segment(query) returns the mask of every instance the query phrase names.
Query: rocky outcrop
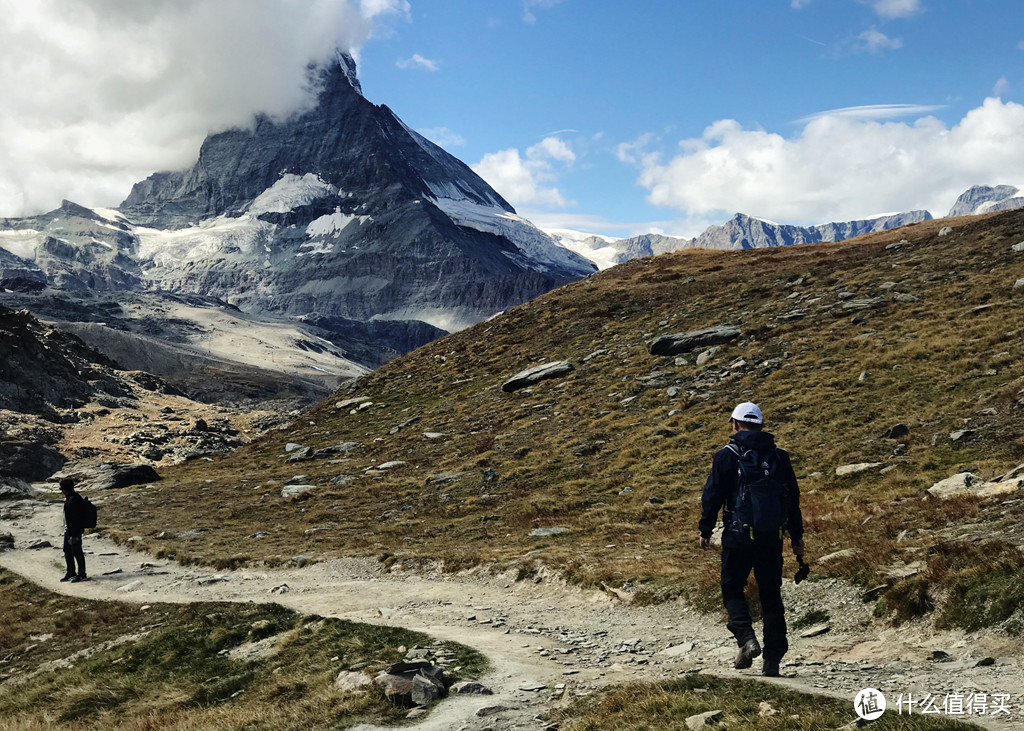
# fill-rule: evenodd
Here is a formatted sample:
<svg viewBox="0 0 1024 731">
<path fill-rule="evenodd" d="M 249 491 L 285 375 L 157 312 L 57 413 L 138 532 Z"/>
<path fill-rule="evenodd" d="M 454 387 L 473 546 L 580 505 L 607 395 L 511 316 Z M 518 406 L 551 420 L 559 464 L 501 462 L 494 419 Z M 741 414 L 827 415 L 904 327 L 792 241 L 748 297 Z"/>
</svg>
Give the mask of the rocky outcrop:
<svg viewBox="0 0 1024 731">
<path fill-rule="evenodd" d="M 742 333 L 739 329 L 727 326 L 716 326 L 698 330 L 657 337 L 648 344 L 648 350 L 651 355 L 670 356 L 689 352 L 696 349 L 725 344 L 739 337 Z"/>
<path fill-rule="evenodd" d="M 73 418 L 66 410 L 77 408 L 101 394 L 114 398 L 134 398 L 130 381 L 109 359 L 87 346 L 81 340 L 58 329 L 43 324 L 26 311 L 13 311 L 0 304 L 0 409 L 30 414 L 37 414 L 58 422 Z"/>
<path fill-rule="evenodd" d="M 50 481 L 55 483 L 66 477 L 73 479 L 79 489 L 91 490 L 116 489 L 157 481 L 161 479 L 154 468 L 147 464 L 128 464 L 113 462 L 102 462 L 82 461 L 67 464 L 62 470 L 51 476 Z"/>
<path fill-rule="evenodd" d="M 59 470 L 64 464 L 66 460 L 60 453 L 40 443 L 6 440 L 0 440 L 0 481 L 15 480 L 31 482 L 44 480 Z"/>
<path fill-rule="evenodd" d="M 502 384 L 501 388 L 503 392 L 510 393 L 535 384 L 541 381 L 566 375 L 574 370 L 574 366 L 567 361 L 556 361 L 529 368 L 518 373 Z"/>
</svg>

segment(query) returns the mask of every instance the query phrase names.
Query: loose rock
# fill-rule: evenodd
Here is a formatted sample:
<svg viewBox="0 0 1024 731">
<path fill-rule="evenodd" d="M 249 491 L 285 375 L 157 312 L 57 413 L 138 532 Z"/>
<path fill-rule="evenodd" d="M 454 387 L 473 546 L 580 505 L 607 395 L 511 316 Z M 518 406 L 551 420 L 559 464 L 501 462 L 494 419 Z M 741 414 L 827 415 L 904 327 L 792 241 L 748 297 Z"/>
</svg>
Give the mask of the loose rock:
<svg viewBox="0 0 1024 731">
<path fill-rule="evenodd" d="M 648 350 L 651 355 L 672 356 L 688 352 L 700 348 L 725 344 L 741 336 L 741 331 L 735 327 L 725 326 L 716 326 L 699 330 L 658 337 L 648 344 Z"/>
</svg>

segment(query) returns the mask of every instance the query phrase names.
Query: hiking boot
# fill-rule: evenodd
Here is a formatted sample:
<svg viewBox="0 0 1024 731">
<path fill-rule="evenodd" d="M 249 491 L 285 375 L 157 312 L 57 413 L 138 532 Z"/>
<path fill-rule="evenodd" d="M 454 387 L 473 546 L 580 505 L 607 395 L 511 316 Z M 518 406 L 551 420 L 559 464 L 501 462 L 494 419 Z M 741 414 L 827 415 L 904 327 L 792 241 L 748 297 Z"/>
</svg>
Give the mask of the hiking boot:
<svg viewBox="0 0 1024 731">
<path fill-rule="evenodd" d="M 89 580 L 88 576 L 82 575 L 80 576 L 76 576 L 70 579 L 70 583 L 77 583 L 87 581 Z"/>
<path fill-rule="evenodd" d="M 745 669 L 751 667 L 753 659 L 760 655 L 762 651 L 760 646 L 756 638 L 752 638 L 745 643 L 742 647 L 734 662 L 735 669 Z"/>
<path fill-rule="evenodd" d="M 75 578 L 76 578 L 76 574 L 66 574 L 62 579 L 61 577 L 60 582 L 66 582 L 70 581 Z"/>
<path fill-rule="evenodd" d="M 765 658 L 763 664 L 762 675 L 766 677 L 780 677 L 780 661 Z"/>
</svg>

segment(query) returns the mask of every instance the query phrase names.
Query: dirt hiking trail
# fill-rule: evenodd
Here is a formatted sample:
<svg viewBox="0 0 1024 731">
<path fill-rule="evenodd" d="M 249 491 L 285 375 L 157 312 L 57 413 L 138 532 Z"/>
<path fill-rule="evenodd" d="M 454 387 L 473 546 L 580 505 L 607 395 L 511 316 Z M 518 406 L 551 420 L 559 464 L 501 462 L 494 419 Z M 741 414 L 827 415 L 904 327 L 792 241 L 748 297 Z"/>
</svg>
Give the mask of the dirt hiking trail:
<svg viewBox="0 0 1024 731">
<path fill-rule="evenodd" d="M 25 500 L 5 505 L 0 529 L 15 536 L 15 549 L 0 554 L 0 564 L 47 589 L 70 596 L 137 603 L 215 601 L 278 603 L 297 611 L 416 630 L 472 646 L 488 656 L 493 669 L 481 680 L 495 695 L 446 698 L 410 728 L 427 730 L 540 729 L 539 713 L 604 687 L 632 682 L 669 680 L 693 670 L 731 677 L 747 676 L 801 690 L 849 700 L 852 721 L 854 695 L 867 686 L 883 691 L 892 708 L 899 693 L 930 694 L 941 703 L 948 694 L 1009 694 L 1009 713 L 978 715 L 969 719 L 991 729 L 1024 729 L 1024 685 L 1020 642 L 994 633 L 937 632 L 924 624 L 890 628 L 871 623 L 872 603 L 862 602 L 859 591 L 832 580 L 807 581 L 796 587 L 788 577 L 784 589 L 789 622 L 815 608 L 829 613 L 827 625 L 790 632 L 790 651 L 783 662 L 781 679 L 761 679 L 759 660 L 747 671 L 732 669 L 736 647 L 719 614 L 704 615 L 676 602 L 636 608 L 610 594 L 567 587 L 550 577 L 539 582 L 514 580 L 514 575 L 474 571 L 456 575 L 387 573 L 373 560 L 330 560 L 302 567 L 224 572 L 159 560 L 90 534 L 84 540 L 90 581 L 77 584 L 59 583 L 65 569 L 61 549 L 61 505 L 58 501 Z M 680 560 L 717 561 L 717 553 L 699 554 L 695 545 L 680 548 Z M 48 540 L 50 547 L 28 548 Z"/>
</svg>

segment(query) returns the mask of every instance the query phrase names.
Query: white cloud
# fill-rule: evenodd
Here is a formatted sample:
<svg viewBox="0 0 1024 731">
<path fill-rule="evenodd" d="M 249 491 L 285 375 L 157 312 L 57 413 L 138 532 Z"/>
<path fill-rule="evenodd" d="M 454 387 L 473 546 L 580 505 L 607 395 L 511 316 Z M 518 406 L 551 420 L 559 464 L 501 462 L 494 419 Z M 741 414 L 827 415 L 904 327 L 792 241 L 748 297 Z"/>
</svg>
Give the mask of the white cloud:
<svg viewBox="0 0 1024 731">
<path fill-rule="evenodd" d="M 419 54 L 414 54 L 409 58 L 400 60 L 395 63 L 397 67 L 404 70 L 415 69 L 435 72 L 439 70 L 439 66 L 437 62 L 426 58 Z"/>
<path fill-rule="evenodd" d="M 527 205 L 562 208 L 572 205 L 558 189 L 549 185 L 557 180 L 559 171 L 575 162 L 575 155 L 566 143 L 556 137 L 548 137 L 527 149 L 524 157 L 515 147 L 486 155 L 472 169 L 485 180 L 514 206 Z"/>
<path fill-rule="evenodd" d="M 910 17 L 918 13 L 921 9 L 921 0 L 857 0 L 862 4 L 868 5 L 879 15 L 884 18 L 891 18 Z M 814 0 L 791 0 L 791 7 L 795 9 L 804 8 Z"/>
<path fill-rule="evenodd" d="M 995 96 L 1001 96 L 1007 92 L 1010 88 L 1010 83 L 1004 75 L 994 85 L 992 93 Z"/>
<path fill-rule="evenodd" d="M 538 21 L 533 9 L 547 9 L 558 5 L 564 0 L 522 0 L 523 12 L 523 21 L 529 24 L 534 24 Z"/>
<path fill-rule="evenodd" d="M 868 0 L 868 4 L 881 16 L 887 18 L 901 18 L 910 17 L 918 13 L 921 8 L 921 0 Z"/>
<path fill-rule="evenodd" d="M 897 38 L 890 38 L 880 31 L 876 29 L 872 28 L 861 33 L 857 38 L 857 42 L 853 44 L 855 50 L 864 52 L 877 53 L 888 50 L 895 50 L 901 48 L 903 44 L 901 39 Z"/>
<path fill-rule="evenodd" d="M 977 184 L 1019 183 L 1024 165 L 1024 106 L 990 97 L 951 128 L 931 116 L 918 119 L 913 123 L 868 121 L 839 115 L 814 117 L 794 139 L 757 129 L 745 129 L 734 120 L 720 120 L 707 128 L 702 137 L 680 141 L 681 153 L 664 164 L 644 165 L 639 180 L 652 204 L 677 208 L 692 216 L 740 212 L 793 223 L 814 223 L 861 218 L 881 211 L 927 209 L 941 216 L 967 187 Z"/>
<path fill-rule="evenodd" d="M 910 116 L 921 116 L 944 108 L 938 105 L 925 105 L 897 104 L 895 105 L 868 105 L 843 108 L 822 112 L 797 120 L 801 125 L 818 118 L 830 116 L 861 120 L 879 120 Z"/>
<path fill-rule="evenodd" d="M 0 48 L 0 203 L 0 215 L 23 215 L 56 207 L 64 197 L 89 205 L 117 205 L 136 181 L 159 169 L 180 169 L 193 163 L 202 140 L 211 131 L 249 123 L 255 111 L 280 116 L 304 107 L 312 97 L 306 78 L 308 64 L 327 62 L 337 47 L 357 52 L 382 16 L 406 17 L 410 9 L 407 0 L 310 0 L 262 0 L 257 13 L 249 0 L 147 0 L 98 0 L 87 3 L 71 0 L 0 0 Z"/>
<path fill-rule="evenodd" d="M 439 128 L 421 129 L 416 131 L 436 144 L 444 148 L 458 147 L 466 144 L 466 140 L 462 137 L 447 127 L 437 127 Z"/>
</svg>

